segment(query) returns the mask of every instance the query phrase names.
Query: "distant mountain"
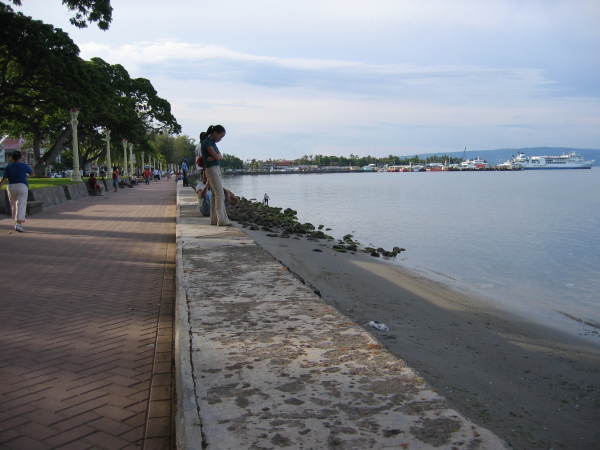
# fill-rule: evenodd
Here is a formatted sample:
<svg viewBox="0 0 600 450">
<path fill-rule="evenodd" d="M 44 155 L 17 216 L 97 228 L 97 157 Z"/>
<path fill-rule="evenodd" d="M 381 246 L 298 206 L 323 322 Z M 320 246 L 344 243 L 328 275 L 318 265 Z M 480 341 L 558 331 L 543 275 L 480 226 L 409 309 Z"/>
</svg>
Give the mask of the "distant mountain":
<svg viewBox="0 0 600 450">
<path fill-rule="evenodd" d="M 516 156 L 518 152 L 522 151 L 528 156 L 557 156 L 574 152 L 583 156 L 585 160 L 595 160 L 594 166 L 600 166 L 600 149 L 585 149 L 554 147 L 537 147 L 533 148 L 529 148 L 511 149 L 511 148 L 491 150 L 471 150 L 467 149 L 466 154 L 466 159 L 472 159 L 478 156 L 484 159 L 492 165 L 496 165 L 505 162 L 512 156 Z M 418 154 L 419 158 L 425 159 L 430 156 L 440 156 L 447 155 L 450 157 L 457 157 L 462 158 L 463 151 L 457 152 Z M 411 157 L 415 155 L 406 155 L 406 157 Z"/>
</svg>

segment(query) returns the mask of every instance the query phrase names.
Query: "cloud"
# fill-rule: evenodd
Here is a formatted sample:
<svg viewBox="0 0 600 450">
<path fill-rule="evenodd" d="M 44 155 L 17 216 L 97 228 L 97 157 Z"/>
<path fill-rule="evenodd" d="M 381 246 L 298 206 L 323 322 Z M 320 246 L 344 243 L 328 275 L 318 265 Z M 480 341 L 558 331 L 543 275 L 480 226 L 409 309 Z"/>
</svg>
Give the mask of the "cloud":
<svg viewBox="0 0 600 450">
<path fill-rule="evenodd" d="M 222 149 L 242 158 L 283 158 L 320 152 L 327 154 L 410 154 L 461 149 L 539 146 L 597 147 L 600 137 L 600 60 L 592 55 L 600 43 L 600 3 L 596 0 L 488 0 L 372 0 L 285 1 L 274 0 L 203 2 L 179 0 L 167 9 L 163 0 L 113 0 L 115 15 L 108 33 L 94 29 L 77 30 L 67 24 L 68 16 L 60 0 L 27 0 L 24 4 L 36 18 L 48 17 L 71 35 L 82 50 L 82 58 L 100 57 L 111 64 L 122 64 L 132 76 L 148 78 L 161 96 L 168 100 L 185 134 L 195 137 L 210 124 L 221 123 L 229 130 Z"/>
<path fill-rule="evenodd" d="M 194 137 L 210 123 L 224 123 L 228 129 L 228 141 L 244 155 L 243 149 L 261 143 L 260 148 L 249 151 L 267 157 L 292 157 L 321 150 L 333 152 L 345 147 L 345 153 L 365 154 L 359 143 L 369 133 L 376 136 L 382 154 L 401 154 L 443 150 L 449 147 L 464 147 L 465 136 L 470 136 L 469 147 L 485 146 L 491 136 L 505 144 L 512 143 L 512 139 L 522 139 L 524 144 L 549 142 L 548 138 L 557 139 L 560 126 L 548 131 L 548 124 L 560 121 L 584 132 L 586 120 L 577 118 L 594 116 L 594 108 L 598 108 L 599 99 L 567 97 L 563 89 L 540 69 L 523 67 L 517 68 L 468 65 L 380 64 L 332 59 L 281 58 L 244 53 L 221 46 L 168 40 L 159 42 L 143 41 L 120 46 L 82 45 L 82 57 L 99 56 L 110 63 L 124 62 L 131 75 L 149 78 L 162 96 L 171 102 L 175 114 L 187 134 Z M 402 150 L 403 144 L 411 150 Z"/>
</svg>

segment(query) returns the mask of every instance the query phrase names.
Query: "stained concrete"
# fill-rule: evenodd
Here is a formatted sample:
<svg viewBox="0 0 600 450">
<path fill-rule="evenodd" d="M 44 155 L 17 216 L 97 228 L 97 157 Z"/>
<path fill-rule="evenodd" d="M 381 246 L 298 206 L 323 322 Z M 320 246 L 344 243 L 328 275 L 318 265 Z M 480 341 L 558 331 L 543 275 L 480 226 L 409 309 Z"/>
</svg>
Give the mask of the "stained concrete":
<svg viewBox="0 0 600 450">
<path fill-rule="evenodd" d="M 257 245 L 237 227 L 210 226 L 208 218 L 201 217 L 196 208 L 196 195 L 192 189 L 178 186 L 178 236 L 176 338 L 178 408 L 177 425 L 178 447 L 182 449 L 269 449 L 285 447 L 296 449 L 392 449 L 411 448 L 500 449 L 506 447 L 500 438 L 449 408 L 445 399 L 431 389 L 423 378 L 403 361 L 391 355 L 364 329 L 322 301 L 313 291 Z"/>
</svg>

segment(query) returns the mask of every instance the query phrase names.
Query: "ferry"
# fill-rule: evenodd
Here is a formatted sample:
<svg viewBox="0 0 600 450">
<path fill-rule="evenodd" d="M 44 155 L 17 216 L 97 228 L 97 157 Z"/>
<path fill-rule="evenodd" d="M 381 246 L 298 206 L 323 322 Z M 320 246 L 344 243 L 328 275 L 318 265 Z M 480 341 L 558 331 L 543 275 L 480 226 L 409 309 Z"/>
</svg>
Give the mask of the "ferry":
<svg viewBox="0 0 600 450">
<path fill-rule="evenodd" d="M 524 152 L 519 152 L 516 157 L 511 158 L 503 165 L 517 165 L 526 170 L 541 169 L 591 169 L 595 161 L 593 160 L 585 161 L 583 157 L 573 152 L 559 156 L 534 156 L 530 157 L 526 156 Z"/>
<path fill-rule="evenodd" d="M 458 165 L 454 166 L 458 170 L 474 170 L 485 169 L 489 167 L 489 163 L 480 157 L 476 157 L 476 158 L 472 160 L 468 160 L 464 161 Z"/>
</svg>

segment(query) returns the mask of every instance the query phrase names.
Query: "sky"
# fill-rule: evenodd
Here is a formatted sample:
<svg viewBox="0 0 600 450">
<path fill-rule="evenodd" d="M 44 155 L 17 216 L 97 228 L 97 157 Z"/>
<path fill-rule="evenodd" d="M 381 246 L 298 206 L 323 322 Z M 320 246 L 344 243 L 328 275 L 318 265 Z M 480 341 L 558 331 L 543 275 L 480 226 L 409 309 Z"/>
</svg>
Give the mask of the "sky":
<svg viewBox="0 0 600 450">
<path fill-rule="evenodd" d="M 70 11 L 57 0 L 22 0 L 23 5 L 13 9 L 66 31 L 79 47 L 83 60 L 99 57 L 111 64 L 122 64 L 132 77 L 148 78 L 161 97 L 169 101 L 183 133 L 195 139 L 211 124 L 222 124 L 228 132 L 219 145 L 221 152 L 245 159 L 296 159 L 305 155 L 412 156 L 416 154 L 535 147 L 600 148 L 600 0 L 121 0 L 112 0 L 113 18 L 109 31 L 100 31 L 95 24 L 81 30 L 69 24 Z"/>
</svg>

